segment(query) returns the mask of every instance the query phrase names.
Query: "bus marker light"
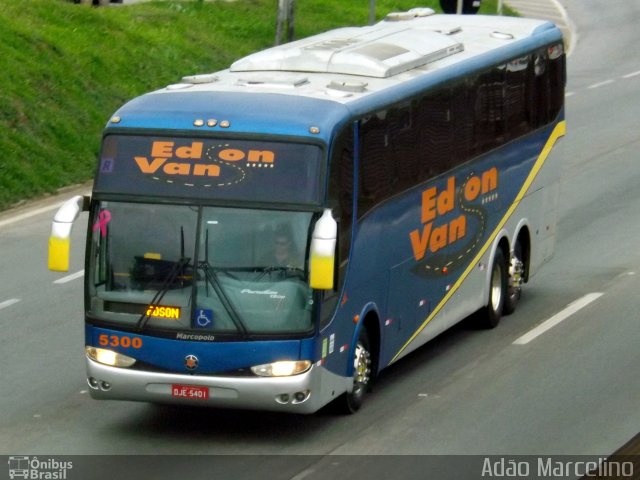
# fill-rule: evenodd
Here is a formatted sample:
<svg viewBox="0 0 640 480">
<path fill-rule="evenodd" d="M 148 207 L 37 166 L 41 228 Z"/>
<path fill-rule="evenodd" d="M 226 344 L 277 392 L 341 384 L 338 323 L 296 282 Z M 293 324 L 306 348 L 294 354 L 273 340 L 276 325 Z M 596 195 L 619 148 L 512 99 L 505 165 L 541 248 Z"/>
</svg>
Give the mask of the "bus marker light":
<svg viewBox="0 0 640 480">
<path fill-rule="evenodd" d="M 355 315 L 353 319 L 353 322 L 357 324 L 359 322 L 360 318 L 360 316 L 359 315 Z"/>
<path fill-rule="evenodd" d="M 347 293 L 345 292 L 341 301 L 341 306 L 343 306 L 347 303 L 348 299 Z"/>
</svg>

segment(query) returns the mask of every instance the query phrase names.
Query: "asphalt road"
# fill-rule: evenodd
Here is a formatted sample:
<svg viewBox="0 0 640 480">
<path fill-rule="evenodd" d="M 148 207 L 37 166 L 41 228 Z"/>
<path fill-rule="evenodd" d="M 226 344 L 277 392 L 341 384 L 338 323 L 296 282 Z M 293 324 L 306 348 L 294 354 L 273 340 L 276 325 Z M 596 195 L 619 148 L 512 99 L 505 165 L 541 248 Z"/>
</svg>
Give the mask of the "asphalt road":
<svg viewBox="0 0 640 480">
<path fill-rule="evenodd" d="M 0 216 L 0 324 L 3 328 L 0 337 L 0 455 L 166 454 L 258 454 L 233 471 L 236 478 L 249 478 L 252 471 L 275 478 L 318 478 L 360 475 L 370 478 L 388 478 L 381 472 L 392 471 L 396 478 L 426 478 L 428 472 L 396 457 L 366 461 L 354 455 L 609 455 L 640 432 L 640 320 L 640 248 L 640 170 L 639 153 L 640 53 L 635 47 L 639 41 L 640 1 L 608 2 L 601 0 L 564 1 L 580 36 L 570 58 L 567 97 L 567 134 L 564 144 L 560 213 L 555 257 L 527 286 L 517 311 L 493 331 L 479 331 L 460 325 L 386 370 L 359 414 L 345 417 L 322 411 L 313 416 L 292 416 L 267 413 L 160 407 L 127 402 L 97 402 L 89 398 L 83 373 L 82 280 L 46 271 L 46 245 L 52 210 L 15 220 L 14 212 Z M 513 343 L 578 299 L 594 300 L 527 344 Z M 86 218 L 75 227 L 73 239 L 74 254 L 70 274 L 82 271 Z M 170 472 L 162 461 L 153 462 L 154 471 Z M 456 478 L 479 478 L 481 472 L 477 471 Z M 150 478 L 148 470 L 130 478 Z"/>
</svg>

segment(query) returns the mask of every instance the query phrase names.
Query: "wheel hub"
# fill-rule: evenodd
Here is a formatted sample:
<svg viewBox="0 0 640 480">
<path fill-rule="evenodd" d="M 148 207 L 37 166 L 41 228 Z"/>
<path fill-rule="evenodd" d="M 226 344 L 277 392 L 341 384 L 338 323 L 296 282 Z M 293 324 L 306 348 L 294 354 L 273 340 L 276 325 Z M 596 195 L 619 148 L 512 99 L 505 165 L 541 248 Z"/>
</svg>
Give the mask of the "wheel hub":
<svg viewBox="0 0 640 480">
<path fill-rule="evenodd" d="M 355 350 L 354 367 L 354 389 L 358 389 L 368 384 L 370 377 L 371 356 L 367 349 L 362 344 L 358 343 Z"/>
</svg>

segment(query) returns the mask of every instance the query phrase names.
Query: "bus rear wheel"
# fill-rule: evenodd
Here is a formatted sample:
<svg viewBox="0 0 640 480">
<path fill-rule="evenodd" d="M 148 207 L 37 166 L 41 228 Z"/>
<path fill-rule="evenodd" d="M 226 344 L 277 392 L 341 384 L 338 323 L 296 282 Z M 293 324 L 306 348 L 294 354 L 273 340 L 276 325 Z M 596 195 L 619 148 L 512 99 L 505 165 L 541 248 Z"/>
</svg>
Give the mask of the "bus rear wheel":
<svg viewBox="0 0 640 480">
<path fill-rule="evenodd" d="M 520 299 L 525 274 L 524 253 L 520 240 L 517 240 L 514 250 L 509 263 L 508 287 L 502 314 L 507 315 L 512 313 L 516 310 L 517 304 Z"/>
<path fill-rule="evenodd" d="M 366 329 L 362 328 L 359 335 L 354 351 L 353 362 L 354 360 L 353 383 L 353 387 L 351 391 L 345 393 L 341 399 L 341 409 L 344 413 L 351 414 L 357 412 L 363 404 L 364 397 L 371 385 L 372 376 L 371 372 L 372 364 L 372 359 L 369 340 Z"/>
<path fill-rule="evenodd" d="M 483 309 L 481 317 L 481 325 L 485 328 L 495 328 L 499 323 L 503 313 L 507 296 L 508 284 L 508 269 L 506 260 L 502 250 L 499 247 L 495 254 L 491 272 L 489 288 L 489 296 L 487 306 Z"/>
</svg>

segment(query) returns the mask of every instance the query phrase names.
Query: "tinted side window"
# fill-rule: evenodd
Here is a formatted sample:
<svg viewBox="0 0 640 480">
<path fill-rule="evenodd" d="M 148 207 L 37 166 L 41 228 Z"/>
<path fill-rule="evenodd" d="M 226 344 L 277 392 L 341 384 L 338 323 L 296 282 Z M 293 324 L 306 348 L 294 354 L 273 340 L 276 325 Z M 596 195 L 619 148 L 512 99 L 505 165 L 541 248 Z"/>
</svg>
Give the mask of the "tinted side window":
<svg viewBox="0 0 640 480">
<path fill-rule="evenodd" d="M 557 116 L 564 102 L 565 58 L 562 44 L 557 44 L 478 72 L 465 78 L 450 82 L 445 86 L 428 91 L 424 95 L 367 116 L 361 120 L 358 208 L 358 218 L 388 198 L 437 176 L 550 122 Z"/>
<path fill-rule="evenodd" d="M 393 164 L 394 156 L 390 134 L 389 112 L 384 110 L 362 120 L 361 125 L 361 144 L 359 169 L 358 216 L 360 217 L 376 205 L 391 195 L 391 181 L 393 177 Z"/>
</svg>

